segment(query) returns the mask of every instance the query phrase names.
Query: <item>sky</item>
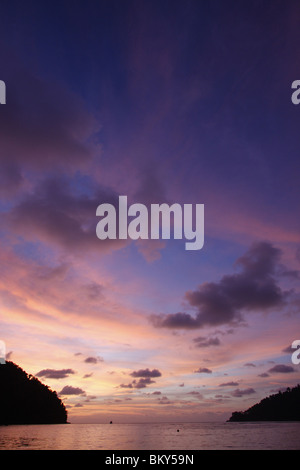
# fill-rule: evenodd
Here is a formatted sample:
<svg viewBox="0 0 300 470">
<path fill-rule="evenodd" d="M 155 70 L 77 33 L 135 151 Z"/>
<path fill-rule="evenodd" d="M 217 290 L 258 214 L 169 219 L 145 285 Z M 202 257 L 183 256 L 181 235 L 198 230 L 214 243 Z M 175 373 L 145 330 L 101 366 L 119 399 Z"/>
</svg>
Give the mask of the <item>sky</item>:
<svg viewBox="0 0 300 470">
<path fill-rule="evenodd" d="M 298 53 L 300 45 L 300 6 L 298 1 L 150 0 L 8 1 L 0 5 L 0 79 L 6 84 L 6 104 L 0 104 L 0 269 L 0 340 L 5 343 L 7 357 L 57 392 L 67 408 L 69 422 L 78 422 L 217 421 L 228 419 L 233 411 L 245 410 L 268 395 L 300 383 L 300 365 L 292 363 L 292 343 L 300 338 L 300 237 L 299 142 L 300 108 L 291 101 L 293 80 L 300 80 Z M 105 203 L 117 206 L 118 196 L 127 195 L 129 204 L 142 203 L 150 210 L 151 204 L 204 204 L 204 247 L 199 250 L 186 250 L 184 239 L 98 239 L 96 208 Z"/>
</svg>

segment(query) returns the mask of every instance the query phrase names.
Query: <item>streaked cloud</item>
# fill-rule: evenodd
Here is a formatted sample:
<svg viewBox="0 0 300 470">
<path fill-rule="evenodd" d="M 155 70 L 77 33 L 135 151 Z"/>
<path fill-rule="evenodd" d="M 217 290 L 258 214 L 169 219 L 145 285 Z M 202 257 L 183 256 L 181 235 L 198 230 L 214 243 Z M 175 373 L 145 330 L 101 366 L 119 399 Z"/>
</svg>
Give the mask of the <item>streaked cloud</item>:
<svg viewBox="0 0 300 470">
<path fill-rule="evenodd" d="M 75 371 L 71 369 L 58 369 L 60 370 L 52 369 L 44 369 L 35 374 L 37 377 L 41 377 L 51 379 L 63 379 L 67 377 L 69 377 L 69 375 L 75 374 Z"/>
</svg>

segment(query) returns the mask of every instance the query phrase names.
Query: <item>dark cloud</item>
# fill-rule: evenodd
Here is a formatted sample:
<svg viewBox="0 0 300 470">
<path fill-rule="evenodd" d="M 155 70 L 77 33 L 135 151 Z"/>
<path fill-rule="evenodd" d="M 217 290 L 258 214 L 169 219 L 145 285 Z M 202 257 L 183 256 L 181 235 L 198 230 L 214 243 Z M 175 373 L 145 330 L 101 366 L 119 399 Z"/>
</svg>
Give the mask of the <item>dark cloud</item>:
<svg viewBox="0 0 300 470">
<path fill-rule="evenodd" d="M 1 166 L 5 168 L 8 175 L 7 183 L 20 178 L 21 171 L 23 166 L 29 169 L 51 170 L 55 167 L 64 169 L 82 165 L 91 160 L 93 152 L 91 142 L 86 143 L 99 128 L 93 116 L 88 112 L 84 103 L 79 96 L 54 81 L 48 82 L 24 66 L 17 57 L 0 47 L 0 62 L 6 64 L 1 77 L 8 84 L 7 91 L 7 104 L 2 107 L 0 116 Z M 11 171 L 10 164 L 13 160 L 15 167 L 15 174 Z"/>
<path fill-rule="evenodd" d="M 120 384 L 119 387 L 122 388 L 130 388 L 130 389 L 134 388 L 132 383 L 127 383 L 129 384 Z"/>
<path fill-rule="evenodd" d="M 204 348 L 212 346 L 217 346 L 221 344 L 220 340 L 216 337 L 211 338 L 199 337 L 198 337 L 193 339 L 194 342 L 198 348 Z"/>
<path fill-rule="evenodd" d="M 298 280 L 300 279 L 300 271 L 296 270 L 282 270 L 281 274 L 283 277 L 287 277 L 291 279 Z"/>
<path fill-rule="evenodd" d="M 211 370 L 207 368 L 200 368 L 197 370 L 193 372 L 196 373 L 212 373 L 212 370 Z"/>
<path fill-rule="evenodd" d="M 91 300 L 95 300 L 97 301 L 103 298 L 103 287 L 99 284 L 93 282 L 83 286 L 82 288 L 85 292 L 87 299 Z"/>
<path fill-rule="evenodd" d="M 147 368 L 148 369 L 141 369 L 137 371 L 134 371 L 130 374 L 131 376 L 136 378 L 141 377 L 150 377 L 154 378 L 155 377 L 159 377 L 162 375 L 160 371 L 156 369 L 153 369 L 152 371 Z"/>
<path fill-rule="evenodd" d="M 85 363 L 96 364 L 100 362 L 101 362 L 105 361 L 99 356 L 96 357 L 90 356 L 88 357 L 84 360 Z"/>
<path fill-rule="evenodd" d="M 149 385 L 156 382 L 150 379 L 152 378 L 148 377 L 143 378 L 143 377 L 138 380 L 139 381 L 134 380 L 132 383 L 134 387 L 134 388 L 141 389 L 139 388 L 144 388 L 148 385 Z"/>
<path fill-rule="evenodd" d="M 151 315 L 150 320 L 155 327 L 175 328 L 191 329 L 197 328 L 200 326 L 198 320 L 192 317 L 191 315 L 186 313 L 179 312 L 174 314 L 160 315 Z"/>
<path fill-rule="evenodd" d="M 262 374 L 258 374 L 258 376 L 264 378 L 269 377 L 269 374 L 267 373 L 260 373 Z"/>
<path fill-rule="evenodd" d="M 203 396 L 200 392 L 196 391 L 190 391 L 192 392 L 188 392 L 187 395 L 192 395 L 198 398 L 198 399 L 202 399 L 203 397 Z"/>
<path fill-rule="evenodd" d="M 195 316 L 182 312 L 164 315 L 154 315 L 150 319 L 155 327 L 191 329 L 225 324 L 240 325 L 243 319 L 242 310 L 253 311 L 264 311 L 271 308 L 275 308 L 283 305 L 285 298 L 285 294 L 278 285 L 275 278 L 281 251 L 267 242 L 254 243 L 246 253 L 236 261 L 235 265 L 239 270 L 237 274 L 224 275 L 219 282 L 208 282 L 203 284 L 195 291 L 186 292 L 185 297 L 189 304 L 198 310 Z"/>
<path fill-rule="evenodd" d="M 58 393 L 61 395 L 84 395 L 85 393 L 85 391 L 80 388 L 71 386 L 66 386 Z"/>
<path fill-rule="evenodd" d="M 291 345 L 288 345 L 287 347 L 282 350 L 282 352 L 289 354 L 291 353 L 291 354 L 296 350 L 294 349 L 293 349 Z"/>
<path fill-rule="evenodd" d="M 230 381 L 232 382 L 228 382 L 219 384 L 220 387 L 227 386 L 238 386 L 239 384 L 238 382 Z"/>
<path fill-rule="evenodd" d="M 166 195 L 166 189 L 161 176 L 159 169 L 153 166 L 152 162 L 143 162 L 142 168 L 139 169 L 138 177 L 139 185 L 135 193 L 135 199 L 146 205 L 166 203 L 170 203 Z"/>
<path fill-rule="evenodd" d="M 149 377 L 142 377 L 137 381 L 138 380 L 134 380 L 130 383 L 126 384 L 121 384 L 120 387 L 123 388 L 128 388 L 132 389 L 133 388 L 139 389 L 146 388 L 148 384 L 149 385 L 153 383 L 155 383 L 156 382 Z"/>
<path fill-rule="evenodd" d="M 167 404 L 171 404 L 172 402 L 167 398 L 169 397 L 164 396 L 162 397 L 157 399 L 158 403 L 163 405 Z"/>
<path fill-rule="evenodd" d="M 295 369 L 291 366 L 283 364 L 278 364 L 267 371 L 270 373 L 288 373 L 295 372 Z"/>
<path fill-rule="evenodd" d="M 253 363 L 245 363 L 244 366 L 247 367 L 255 367 L 257 366 Z"/>
<path fill-rule="evenodd" d="M 141 369 L 133 372 L 129 374 L 134 378 L 138 378 L 140 380 L 136 380 L 134 379 L 131 383 L 125 384 L 121 384 L 120 387 L 123 388 L 134 388 L 139 389 L 144 388 L 151 384 L 156 382 L 155 381 L 151 379 L 158 377 L 159 377 L 163 374 L 157 369 L 150 370 L 149 368 L 145 369 Z"/>
<path fill-rule="evenodd" d="M 58 370 L 54 369 L 43 369 L 36 374 L 37 377 L 41 377 L 53 379 L 62 379 L 67 377 L 71 374 L 75 374 L 75 371 L 71 369 L 62 369 Z"/>
<path fill-rule="evenodd" d="M 237 389 L 230 393 L 234 397 L 241 397 L 246 395 L 250 395 L 256 393 L 254 389 L 252 388 L 249 388 L 245 389 Z"/>
<path fill-rule="evenodd" d="M 48 81 L 30 68 L 12 51 L 8 52 L 7 45 L 0 44 L 0 62 L 6 64 L 1 77 L 7 84 L 7 100 L 6 105 L 1 107 L 0 124 L 0 139 L 1 143 L 0 162 L 1 166 L 0 183 L 0 196 L 7 197 L 19 196 L 31 186 L 30 177 L 38 178 L 46 171 L 72 174 L 76 171 L 88 170 L 93 161 L 99 154 L 100 148 L 97 137 L 100 127 L 99 123 L 90 112 L 80 96 L 54 80 Z"/>
<path fill-rule="evenodd" d="M 99 240 L 96 235 L 96 227 L 100 218 L 96 217 L 96 208 L 102 203 L 109 203 L 118 208 L 118 195 L 108 190 L 99 188 L 90 190 L 90 194 L 73 189 L 76 183 L 62 176 L 48 178 L 37 185 L 31 193 L 25 196 L 6 214 L 5 219 L 10 229 L 16 231 L 26 239 L 51 243 L 68 250 L 83 250 L 95 249 L 99 252 L 107 251 L 124 246 L 128 240 Z M 94 284 L 86 286 L 86 295 L 93 299 L 100 297 L 102 292 L 101 287 Z"/>
</svg>

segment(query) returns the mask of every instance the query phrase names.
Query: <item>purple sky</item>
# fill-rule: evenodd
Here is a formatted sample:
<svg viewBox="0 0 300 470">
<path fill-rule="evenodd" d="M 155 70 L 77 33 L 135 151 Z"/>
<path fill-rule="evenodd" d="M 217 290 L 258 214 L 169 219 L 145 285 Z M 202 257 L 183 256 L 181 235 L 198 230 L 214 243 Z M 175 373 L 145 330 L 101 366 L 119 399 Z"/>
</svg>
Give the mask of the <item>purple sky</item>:
<svg viewBox="0 0 300 470">
<path fill-rule="evenodd" d="M 0 7 L 0 79 L 6 81 L 6 105 L 0 105 L 0 182 L 1 338 L 11 359 L 62 395 L 71 422 L 88 422 L 164 420 L 175 421 L 226 419 L 232 411 L 245 409 L 276 390 L 298 384 L 300 368 L 291 362 L 291 343 L 299 337 L 300 276 L 299 177 L 299 140 L 300 108 L 291 102 L 291 83 L 300 78 L 297 50 L 300 46 L 300 5 L 293 1 L 155 1 L 96 1 L 24 2 L 12 0 Z M 129 203 L 139 202 L 149 207 L 153 203 L 205 204 L 205 242 L 202 251 L 185 251 L 184 240 L 99 240 L 96 235 L 96 208 L 103 203 L 117 204 L 119 194 L 128 196 Z"/>
</svg>

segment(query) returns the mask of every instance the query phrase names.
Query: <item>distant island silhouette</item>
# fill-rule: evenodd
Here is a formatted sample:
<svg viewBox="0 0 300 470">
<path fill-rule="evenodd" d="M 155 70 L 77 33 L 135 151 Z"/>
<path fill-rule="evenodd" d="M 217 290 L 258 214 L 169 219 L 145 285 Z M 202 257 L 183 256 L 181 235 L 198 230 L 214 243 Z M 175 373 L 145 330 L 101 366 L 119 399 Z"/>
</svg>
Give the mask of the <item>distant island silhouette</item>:
<svg viewBox="0 0 300 470">
<path fill-rule="evenodd" d="M 265 398 L 245 411 L 233 412 L 228 422 L 253 421 L 300 421 L 300 386 L 299 384 L 292 389 L 288 388 L 283 392 L 280 391 L 275 394 Z"/>
<path fill-rule="evenodd" d="M 21 424 L 58 424 L 67 423 L 67 412 L 64 405 L 57 395 L 55 391 L 53 391 L 47 386 L 41 383 L 36 377 L 29 375 L 20 367 L 11 361 L 5 363 L 0 365 L 0 425 Z"/>
</svg>

